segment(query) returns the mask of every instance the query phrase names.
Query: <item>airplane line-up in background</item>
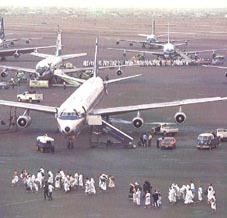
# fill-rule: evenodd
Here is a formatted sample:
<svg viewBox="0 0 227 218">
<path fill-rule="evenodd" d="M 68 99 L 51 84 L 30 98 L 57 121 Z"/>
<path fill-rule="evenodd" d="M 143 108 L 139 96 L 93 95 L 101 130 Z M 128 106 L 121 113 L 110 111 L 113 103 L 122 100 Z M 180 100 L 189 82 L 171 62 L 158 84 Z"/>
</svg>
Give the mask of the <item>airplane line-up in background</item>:
<svg viewBox="0 0 227 218">
<path fill-rule="evenodd" d="M 134 42 L 135 43 L 139 43 L 142 44 L 142 48 L 145 48 L 147 46 L 151 48 L 155 48 L 159 46 L 156 45 L 156 43 L 161 44 L 166 44 L 167 42 L 167 40 L 163 41 L 164 40 L 160 41 L 157 39 L 164 36 L 167 36 L 167 34 L 160 35 L 156 35 L 155 32 L 155 20 L 152 20 L 152 33 L 150 34 L 137 34 L 140 36 L 145 37 L 145 40 L 135 40 L 121 39 L 116 42 L 117 46 L 118 44 L 119 46 L 120 42 L 129 42 L 129 45 L 132 46 Z M 181 42 L 183 41 L 184 43 L 187 41 L 183 40 L 171 40 L 170 42 L 172 43 L 177 42 Z"/>
<path fill-rule="evenodd" d="M 31 40 L 42 39 L 42 37 L 27 37 L 15 38 L 11 38 L 7 39 L 6 36 L 4 26 L 4 22 L 3 17 L 0 17 L 0 47 L 7 48 L 11 46 L 14 46 L 15 44 L 14 42 L 18 41 L 22 40 L 20 41 L 25 41 L 26 44 L 29 44 Z"/>
<path fill-rule="evenodd" d="M 188 56 L 193 54 L 196 55 L 199 53 L 212 52 L 213 52 L 213 54 L 217 51 L 223 51 L 227 50 L 227 49 L 223 48 L 201 50 L 195 51 L 182 51 L 178 48 L 177 47 L 182 45 L 186 45 L 187 43 L 186 39 L 183 43 L 174 44 L 170 41 L 169 26 L 168 27 L 168 39 L 167 43 L 158 43 L 160 42 L 151 43 L 151 45 L 158 47 L 162 49 L 162 51 L 153 51 L 141 50 L 137 50 L 121 48 L 107 48 L 109 49 L 121 51 L 123 51 L 123 55 L 126 55 L 126 52 L 129 52 L 146 54 L 157 55 L 155 56 L 160 57 L 166 59 L 173 59 L 179 56 L 182 58 L 184 58 L 188 63 L 192 62 L 192 59 Z"/>
<path fill-rule="evenodd" d="M 17 126 L 24 128 L 28 127 L 31 123 L 31 118 L 30 111 L 35 111 L 53 114 L 57 121 L 58 128 L 63 135 L 67 136 L 69 140 L 68 147 L 73 148 L 73 140 L 87 124 L 91 126 L 98 125 L 100 126 L 105 125 L 109 130 L 113 130 L 120 137 L 125 138 L 132 142 L 133 138 L 108 122 L 108 116 L 132 112 L 137 112 L 137 116 L 133 118 L 132 123 L 133 127 L 139 128 L 143 126 L 144 122 L 139 113 L 144 110 L 174 107 L 180 107 L 180 110 L 175 115 L 175 119 L 177 123 L 182 123 L 186 120 L 186 115 L 182 110 L 181 106 L 192 104 L 227 100 L 227 97 L 213 97 L 207 98 L 187 99 L 169 102 L 143 104 L 96 109 L 96 106 L 106 92 L 106 86 L 108 84 L 136 77 L 141 75 L 137 75 L 104 81 L 98 74 L 97 56 L 98 52 L 98 42 L 96 38 L 96 43 L 95 52 L 93 76 L 87 80 L 81 80 L 71 77 L 71 80 L 81 83 L 81 86 L 77 89 L 58 107 L 40 105 L 18 102 L 4 100 L 0 100 L 0 105 L 23 109 L 25 109 L 24 113 L 16 119 Z"/>
<path fill-rule="evenodd" d="M 56 44 L 56 50 L 55 55 L 46 54 L 35 52 L 29 53 L 32 55 L 40 57 L 45 58 L 37 63 L 35 68 L 27 68 L 23 67 L 13 66 L 0 65 L 0 66 L 3 70 L 0 72 L 0 76 L 4 78 L 8 75 L 8 70 L 17 71 L 22 71 L 30 74 L 31 75 L 35 75 L 35 79 L 50 80 L 53 78 L 54 74 L 55 71 L 59 71 L 64 74 L 68 73 L 66 74 L 77 72 L 93 71 L 93 67 L 82 67 L 78 68 L 78 67 L 71 69 L 59 69 L 59 68 L 63 63 L 66 60 L 83 56 L 87 55 L 87 53 L 82 53 L 70 54 L 62 55 L 62 35 L 61 31 L 58 26 L 58 30 Z M 116 74 L 120 76 L 123 72 L 122 69 L 123 67 L 140 66 L 137 64 L 133 64 L 135 65 L 127 65 L 105 66 L 101 66 L 98 68 L 102 70 L 105 69 L 112 69 L 117 68 Z M 70 84 L 73 81 L 66 79 L 68 78 L 64 77 L 65 81 Z M 77 85 L 74 82 L 73 85 Z"/>
<path fill-rule="evenodd" d="M 38 47 L 18 48 L 6 49 L 0 50 L 0 60 L 2 61 L 6 60 L 6 57 L 11 56 L 16 57 L 14 58 L 19 58 L 21 54 L 28 54 L 32 52 L 37 52 L 38 49 L 48 48 L 52 48 L 56 46 L 40 46 Z M 5 39 L 5 36 L 3 19 L 4 18 L 0 17 L 0 47 L 10 47 L 7 45 L 14 45 L 14 41 L 23 40 L 25 40 L 28 44 L 31 39 L 42 39 L 40 38 L 25 38 L 9 39 Z"/>
</svg>

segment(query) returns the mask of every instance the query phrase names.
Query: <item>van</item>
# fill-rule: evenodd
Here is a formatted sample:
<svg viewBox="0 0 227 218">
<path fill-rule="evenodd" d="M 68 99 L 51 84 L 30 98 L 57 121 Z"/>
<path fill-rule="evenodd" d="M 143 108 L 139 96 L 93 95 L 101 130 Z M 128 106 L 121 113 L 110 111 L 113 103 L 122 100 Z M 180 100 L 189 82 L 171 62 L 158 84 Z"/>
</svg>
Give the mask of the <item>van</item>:
<svg viewBox="0 0 227 218">
<path fill-rule="evenodd" d="M 197 148 L 200 149 L 210 149 L 210 150 L 214 148 L 217 148 L 218 144 L 219 146 L 220 141 L 219 136 L 218 138 L 215 134 L 211 133 L 203 133 L 199 135 L 197 139 Z"/>
</svg>

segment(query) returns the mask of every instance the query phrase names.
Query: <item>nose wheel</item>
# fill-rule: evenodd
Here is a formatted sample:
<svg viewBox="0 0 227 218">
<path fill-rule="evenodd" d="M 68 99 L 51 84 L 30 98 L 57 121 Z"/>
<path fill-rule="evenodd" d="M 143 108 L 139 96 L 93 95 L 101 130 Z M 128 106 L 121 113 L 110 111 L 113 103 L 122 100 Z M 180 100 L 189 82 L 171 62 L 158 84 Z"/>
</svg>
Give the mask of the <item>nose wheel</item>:
<svg viewBox="0 0 227 218">
<path fill-rule="evenodd" d="M 74 147 L 74 136 L 73 136 L 69 137 L 69 138 L 67 146 L 68 149 L 73 149 Z"/>
</svg>

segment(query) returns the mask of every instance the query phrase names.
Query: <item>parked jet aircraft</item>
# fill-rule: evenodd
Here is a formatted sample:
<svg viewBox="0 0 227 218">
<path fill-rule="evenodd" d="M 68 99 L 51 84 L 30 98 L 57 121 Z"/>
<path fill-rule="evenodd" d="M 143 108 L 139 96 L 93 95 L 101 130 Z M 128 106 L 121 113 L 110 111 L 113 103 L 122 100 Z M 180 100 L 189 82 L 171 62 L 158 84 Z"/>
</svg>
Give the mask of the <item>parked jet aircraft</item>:
<svg viewBox="0 0 227 218">
<path fill-rule="evenodd" d="M 55 114 L 58 127 L 61 133 L 69 138 L 69 148 L 73 148 L 73 138 L 80 133 L 85 124 L 92 125 L 104 125 L 108 127 L 108 131 L 114 131 L 116 136 L 117 135 L 122 138 L 127 138 L 132 142 L 133 138 L 109 123 L 107 118 L 112 115 L 120 114 L 133 111 L 137 112 L 137 116 L 133 118 L 132 123 L 134 127 L 139 128 L 143 125 L 144 121 L 140 115 L 140 111 L 144 110 L 178 106 L 193 104 L 198 103 L 220 101 L 227 100 L 227 97 L 214 97 L 208 98 L 188 99 L 176 101 L 159 103 L 153 103 L 138 105 L 95 109 L 95 107 L 105 92 L 107 84 L 139 76 L 140 75 L 136 75 L 128 77 L 105 81 L 97 75 L 98 71 L 97 61 L 98 43 L 96 39 L 95 60 L 94 73 L 93 77 L 85 81 L 72 78 L 71 79 L 77 82 L 82 82 L 81 86 L 76 90 L 58 107 L 39 105 L 4 100 L 0 100 L 0 105 L 24 109 L 26 110 L 22 115 L 17 118 L 17 125 L 22 128 L 28 127 L 31 123 L 30 111 L 33 110 L 48 113 Z M 175 114 L 175 122 L 181 123 L 185 121 L 187 115 L 181 110 Z"/>
<path fill-rule="evenodd" d="M 137 34 L 140 36 L 145 37 L 145 40 L 133 40 L 121 39 L 116 42 L 116 44 L 120 44 L 120 42 L 126 41 L 124 42 L 129 42 L 129 45 L 132 46 L 134 42 L 135 43 L 139 43 L 142 44 L 142 48 L 146 48 L 144 47 L 148 46 L 151 48 L 155 48 L 160 46 L 155 45 L 156 43 L 159 44 L 165 44 L 167 43 L 166 39 L 165 41 L 160 41 L 157 39 L 163 36 L 165 36 L 168 34 L 164 34 L 156 36 L 155 33 L 155 20 L 152 20 L 152 33 L 150 34 Z M 170 42 L 172 43 L 177 42 L 181 42 L 186 40 L 172 40 Z"/>
<path fill-rule="evenodd" d="M 7 39 L 6 36 L 4 28 L 4 22 L 3 17 L 0 17 L 0 47 L 7 48 L 11 46 L 14 46 L 14 42 L 21 40 L 25 41 L 28 45 L 29 44 L 31 40 L 37 39 L 41 39 L 41 37 L 29 37 L 13 38 Z"/>
<path fill-rule="evenodd" d="M 87 55 L 87 53 L 69 54 L 65 55 L 61 55 L 62 49 L 62 41 L 61 32 L 58 28 L 58 31 L 56 45 L 56 50 L 55 55 L 45 54 L 36 52 L 32 52 L 31 54 L 39 57 L 44 58 L 44 59 L 38 62 L 35 68 L 35 69 L 19 67 L 9 66 L 3 66 L 1 65 L 0 67 L 4 69 L 1 74 L 1 76 L 6 75 L 8 75 L 5 73 L 9 70 L 19 71 L 23 71 L 28 73 L 35 74 L 37 78 L 48 79 L 53 75 L 54 70 L 55 70 L 62 64 L 64 60 L 66 60 L 70 59 Z"/>
</svg>

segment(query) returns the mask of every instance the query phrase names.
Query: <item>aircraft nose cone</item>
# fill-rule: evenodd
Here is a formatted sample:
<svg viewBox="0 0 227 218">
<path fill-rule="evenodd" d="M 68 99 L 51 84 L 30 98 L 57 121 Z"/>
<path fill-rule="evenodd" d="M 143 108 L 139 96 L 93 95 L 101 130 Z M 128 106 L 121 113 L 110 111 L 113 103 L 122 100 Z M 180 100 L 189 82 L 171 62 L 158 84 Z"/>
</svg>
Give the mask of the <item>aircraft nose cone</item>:
<svg viewBox="0 0 227 218">
<path fill-rule="evenodd" d="M 65 132 L 68 133 L 70 132 L 70 127 L 66 126 L 68 127 L 65 127 Z"/>
</svg>

